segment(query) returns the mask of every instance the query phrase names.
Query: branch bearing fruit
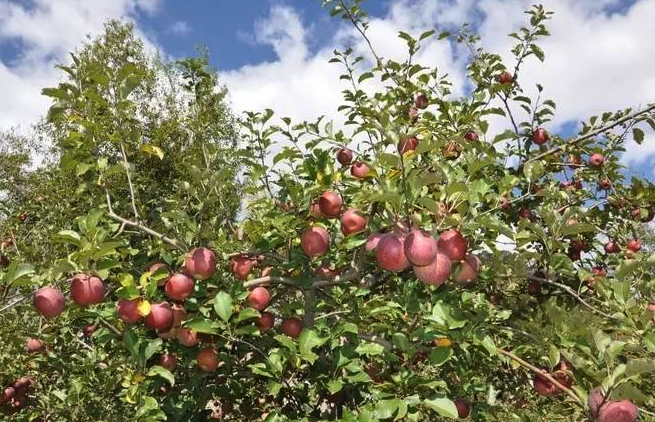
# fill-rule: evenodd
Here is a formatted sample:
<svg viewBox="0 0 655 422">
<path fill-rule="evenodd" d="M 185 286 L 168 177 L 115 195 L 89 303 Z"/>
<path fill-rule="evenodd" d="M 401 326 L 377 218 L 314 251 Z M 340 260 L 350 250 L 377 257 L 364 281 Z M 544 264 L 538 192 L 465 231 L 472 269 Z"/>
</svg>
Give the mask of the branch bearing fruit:
<svg viewBox="0 0 655 422">
<path fill-rule="evenodd" d="M 158 330 L 165 332 L 171 328 L 173 323 L 173 313 L 170 304 L 166 302 L 156 302 L 151 305 L 151 310 L 145 319 L 145 326 L 152 330 Z"/>
<path fill-rule="evenodd" d="M 325 191 L 321 196 L 318 201 L 320 211 L 327 219 L 336 218 L 340 215 L 343 202 L 341 196 L 337 193 L 332 191 Z"/>
<path fill-rule="evenodd" d="M 358 211 L 354 209 L 349 209 L 344 212 L 340 219 L 342 232 L 346 236 L 363 232 L 366 228 L 369 220 L 365 217 Z"/>
<path fill-rule="evenodd" d="M 230 268 L 236 279 L 242 281 L 247 280 L 248 276 L 255 265 L 256 265 L 257 261 L 253 259 L 246 255 L 240 255 L 233 258 L 230 262 Z"/>
<path fill-rule="evenodd" d="M 303 328 L 303 323 L 299 318 L 295 317 L 289 317 L 284 319 L 281 325 L 281 329 L 282 333 L 290 337 L 294 338 L 298 338 Z"/>
<path fill-rule="evenodd" d="M 414 273 L 419 280 L 429 285 L 441 285 L 446 281 L 450 274 L 452 262 L 450 258 L 441 252 L 438 252 L 433 262 L 426 266 L 414 266 L 413 269 Z"/>
<path fill-rule="evenodd" d="M 165 287 L 165 292 L 167 296 L 171 299 L 175 301 L 183 301 L 193 294 L 194 289 L 195 285 L 194 281 L 189 277 L 183 274 L 178 273 L 172 276 L 166 284 Z"/>
<path fill-rule="evenodd" d="M 428 265 L 435 260 L 437 253 L 437 242 L 431 234 L 423 230 L 413 229 L 404 241 L 404 251 L 407 258 L 412 264 L 420 266 Z"/>
<path fill-rule="evenodd" d="M 342 148 L 338 150 L 337 157 L 337 161 L 343 166 L 349 165 L 352 161 L 353 157 L 353 155 L 352 151 L 346 148 Z"/>
<path fill-rule="evenodd" d="M 140 320 L 141 316 L 138 309 L 140 302 L 140 298 L 135 298 L 137 299 L 127 300 L 123 299 L 118 301 L 117 306 L 117 312 L 119 317 L 124 323 L 129 324 L 134 324 Z"/>
<path fill-rule="evenodd" d="M 270 299 L 270 295 L 268 291 L 265 287 L 259 286 L 253 289 L 248 296 L 248 302 L 252 308 L 260 311 L 264 309 L 268 306 Z"/>
<path fill-rule="evenodd" d="M 407 269 L 411 264 L 406 255 L 404 249 L 404 238 L 398 236 L 394 233 L 387 233 L 379 241 L 376 248 L 376 258 L 380 268 L 390 271 L 398 272 Z"/>
<path fill-rule="evenodd" d="M 329 236 L 327 231 L 323 228 L 319 226 L 312 226 L 304 231 L 301 236 L 301 248 L 306 255 L 310 257 L 314 257 L 324 255 L 329 250 Z"/>
<path fill-rule="evenodd" d="M 438 251 L 446 256 L 453 261 L 460 261 L 465 258 L 468 246 L 466 239 L 462 236 L 460 232 L 456 230 L 450 230 L 441 234 L 437 242 Z"/>
<path fill-rule="evenodd" d="M 370 169 L 368 165 L 366 163 L 362 162 L 355 162 L 351 167 L 350 171 L 352 176 L 359 179 L 363 179 L 367 177 L 369 173 Z"/>
<path fill-rule="evenodd" d="M 213 347 L 207 347 L 200 351 L 197 357 L 197 362 L 200 369 L 206 372 L 214 372 L 218 368 L 220 361 L 219 363 L 218 355 L 216 351 Z"/>
</svg>

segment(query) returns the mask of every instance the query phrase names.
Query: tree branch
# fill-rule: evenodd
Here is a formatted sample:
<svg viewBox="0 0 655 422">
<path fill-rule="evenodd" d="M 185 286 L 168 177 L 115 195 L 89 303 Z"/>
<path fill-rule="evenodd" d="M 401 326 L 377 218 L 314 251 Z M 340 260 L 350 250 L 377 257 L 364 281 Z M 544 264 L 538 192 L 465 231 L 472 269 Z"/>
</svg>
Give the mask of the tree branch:
<svg viewBox="0 0 655 422">
<path fill-rule="evenodd" d="M 186 252 L 186 249 L 175 240 L 148 227 L 139 222 L 135 222 L 124 218 L 116 214 L 113 209 L 110 196 L 108 191 L 105 187 L 106 201 L 108 209 L 107 215 L 112 219 L 121 223 L 122 226 L 127 226 L 135 228 L 152 236 L 157 238 L 170 245 L 182 252 Z"/>
<path fill-rule="evenodd" d="M 555 286 L 563 290 L 567 293 L 573 297 L 580 303 L 588 308 L 594 312 L 606 318 L 611 319 L 617 321 L 621 321 L 621 319 L 614 316 L 606 313 L 596 308 L 588 303 L 580 297 L 580 295 L 567 285 L 541 278 L 533 276 L 528 276 L 529 281 L 530 280 L 548 284 Z"/>
<path fill-rule="evenodd" d="M 573 399 L 579 405 L 584 408 L 585 406 L 584 402 L 570 389 L 566 387 L 559 382 L 554 378 L 546 371 L 538 368 L 515 355 L 502 349 L 497 349 L 497 352 L 513 360 L 518 363 L 522 366 L 541 376 L 549 381 L 563 391 Z"/>
<path fill-rule="evenodd" d="M 655 104 L 651 104 L 651 105 L 621 118 L 605 126 L 599 128 L 579 137 L 573 139 L 567 143 L 550 149 L 527 160 L 526 163 L 534 161 L 540 160 L 552 154 L 559 152 L 565 147 L 577 144 L 583 141 L 591 138 L 609 130 L 621 124 L 634 119 L 639 116 L 655 110 Z"/>
<path fill-rule="evenodd" d="M 130 193 L 131 201 L 133 212 L 137 221 L 139 220 L 139 214 L 136 206 L 135 197 L 133 186 L 132 182 L 129 168 L 129 164 L 125 150 L 123 142 L 121 142 L 120 145 L 124 164 L 127 176 L 128 184 Z"/>
</svg>

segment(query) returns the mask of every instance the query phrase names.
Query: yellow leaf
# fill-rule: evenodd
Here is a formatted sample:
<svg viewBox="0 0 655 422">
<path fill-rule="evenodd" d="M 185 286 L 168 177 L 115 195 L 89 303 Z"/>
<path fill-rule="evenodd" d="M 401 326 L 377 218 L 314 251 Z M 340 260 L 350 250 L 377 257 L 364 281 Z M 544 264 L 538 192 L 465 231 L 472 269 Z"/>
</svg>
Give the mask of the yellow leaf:
<svg viewBox="0 0 655 422">
<path fill-rule="evenodd" d="M 324 177 L 322 172 L 318 172 L 317 175 L 317 181 L 320 185 L 322 182 Z"/>
<path fill-rule="evenodd" d="M 143 374 L 139 373 L 135 373 L 132 377 L 132 383 L 135 384 L 141 383 L 145 378 L 145 377 Z"/>
<path fill-rule="evenodd" d="M 141 276 L 139 282 L 140 286 L 143 288 L 144 288 L 148 285 L 150 278 L 151 274 L 149 271 L 145 271 Z"/>
<path fill-rule="evenodd" d="M 139 314 L 143 317 L 145 317 L 150 314 L 151 310 L 151 307 L 149 301 L 145 300 L 141 300 L 139 303 L 138 308 Z"/>
<path fill-rule="evenodd" d="M 451 340 L 448 338 L 439 338 L 434 341 L 435 346 L 440 347 L 450 347 L 452 344 Z"/>
<path fill-rule="evenodd" d="M 157 156 L 161 161 L 164 157 L 164 153 L 162 149 L 156 146 L 148 144 L 147 144 L 139 146 L 140 151 L 145 153 L 151 155 Z"/>
<path fill-rule="evenodd" d="M 134 281 L 134 277 L 130 274 L 126 274 L 121 277 L 120 282 L 121 286 L 126 287 L 133 286 L 135 285 Z"/>
</svg>

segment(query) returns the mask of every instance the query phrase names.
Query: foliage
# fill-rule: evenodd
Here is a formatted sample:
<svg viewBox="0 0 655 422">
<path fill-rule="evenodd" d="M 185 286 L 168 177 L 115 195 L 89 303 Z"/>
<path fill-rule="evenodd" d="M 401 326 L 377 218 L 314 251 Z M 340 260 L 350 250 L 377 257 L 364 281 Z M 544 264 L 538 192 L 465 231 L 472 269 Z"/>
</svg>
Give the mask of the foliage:
<svg viewBox="0 0 655 422">
<path fill-rule="evenodd" d="M 40 416 L 46 420 L 122 420 L 130 408 L 130 420 L 316 420 L 441 420 L 458 417 L 456 397 L 472 403 L 472 421 L 588 420 L 587 391 L 601 385 L 612 399 L 629 398 L 638 404 L 646 421 L 654 407 L 655 325 L 646 305 L 655 300 L 651 250 L 631 252 L 624 246 L 654 210 L 655 186 L 647 180 L 626 180 L 618 159 L 630 134 L 640 141 L 643 122 L 655 127 L 653 106 L 592 116 L 572 140 L 551 134 L 545 144 L 535 133 L 549 122 L 557 107 L 538 85 L 539 98 L 528 98 L 517 75 L 524 60 L 546 58 L 537 41 L 546 35 L 550 13 L 536 5 L 527 12 L 529 23 L 511 36 L 517 39 L 514 68 L 477 46 L 477 37 L 465 26 L 459 34 L 439 33 L 442 42 L 464 42 L 472 53 L 468 69 L 473 92 L 462 98 L 452 98 L 448 76 L 414 62 L 414 56 L 434 30 L 415 36 L 401 32 L 410 53 L 403 63 L 380 58 L 373 49 L 373 68 L 350 49 L 336 53 L 332 61 L 344 68 L 343 130 L 322 118 L 296 124 L 269 111 L 246 113 L 237 144 L 215 74 L 208 70 L 206 59 L 188 59 L 177 64 L 185 100 L 161 94 L 157 73 L 121 43 L 106 42 L 123 27 L 110 25 L 107 35 L 64 69 L 70 80 L 43 92 L 56 99 L 48 115 L 61 157 L 59 168 L 48 168 L 57 197 L 44 199 L 66 210 L 48 229 L 10 218 L 1 221 L 5 230 L 20 234 L 11 257 L 13 264 L 1 274 L 6 293 L 23 295 L 38 286 L 54 284 L 68 290 L 65 280 L 78 273 L 97 274 L 110 286 L 106 301 L 84 309 L 69 302 L 64 313 L 52 320 L 41 319 L 38 331 L 20 330 L 44 338 L 53 351 L 37 358 L 35 399 L 14 417 Z M 482 264 L 474 282 L 456 283 L 465 264 L 455 262 L 451 279 L 440 287 L 421 283 L 411 271 L 386 272 L 364 248 L 368 234 L 400 232 L 413 226 L 437 235 L 449 229 L 459 229 Z M 152 303 L 168 299 L 157 283 L 168 276 L 163 271 L 150 272 L 147 264 L 160 260 L 182 274 L 189 269 L 188 250 L 201 246 L 211 248 L 219 258 L 215 274 L 196 283 L 193 294 L 184 303 L 183 328 L 197 332 L 203 344 L 187 348 L 173 338 L 180 328 L 156 332 L 140 324 L 126 325 L 116 314 L 115 300 L 138 299 L 141 315 L 149 315 Z M 369 219 L 365 232 L 343 235 L 343 222 L 309 212 L 324 191 L 339 192 L 346 209 L 355 209 Z M 265 285 L 274 293 L 268 311 L 278 320 L 296 316 L 305 324 L 298 338 L 261 328 L 260 313 L 248 305 L 249 289 Z M 325 0 L 333 15 L 346 19 L 365 37 L 368 24 L 358 2 Z M 331 240 L 328 252 L 312 259 L 303 252 L 302 235 L 308 227 L 325 227 Z M 541 370 L 568 385 L 552 398 L 535 394 L 535 376 Z M 370 168 L 365 177 L 352 177 L 350 165 L 339 166 L 334 156 L 345 147 Z M 75 401 L 93 387 L 97 394 L 120 404 L 114 408 L 90 398 L 86 416 L 75 413 Z M 25 180 L 26 195 L 11 194 L 3 203 L 15 216 L 38 185 Z M 216 371 L 202 372 L 195 359 L 207 348 L 216 351 L 220 364 Z M 501 133 L 489 133 L 491 115 L 506 116 L 512 129 Z M 33 318 L 28 305 L 15 303 L 3 318 Z M 102 326 L 90 339 L 77 336 L 81 321 Z M 158 364 L 163 353 L 177 356 L 177 368 L 168 370 Z M 26 363 L 2 353 L 14 376 Z M 247 217 L 235 219 L 240 194 L 246 194 Z M 417 145 L 399 153 L 399 143 L 416 136 Z M 623 251 L 609 254 L 603 246 L 615 239 Z M 604 156 L 603 166 L 587 164 L 596 152 Z M 68 405 L 52 411 L 53 396 Z M 605 269 L 605 275 L 591 274 L 594 267 Z M 17 262 L 35 263 L 18 271 Z M 14 351 L 22 339 L 11 337 Z M 105 369 L 91 377 L 93 366 Z"/>
</svg>

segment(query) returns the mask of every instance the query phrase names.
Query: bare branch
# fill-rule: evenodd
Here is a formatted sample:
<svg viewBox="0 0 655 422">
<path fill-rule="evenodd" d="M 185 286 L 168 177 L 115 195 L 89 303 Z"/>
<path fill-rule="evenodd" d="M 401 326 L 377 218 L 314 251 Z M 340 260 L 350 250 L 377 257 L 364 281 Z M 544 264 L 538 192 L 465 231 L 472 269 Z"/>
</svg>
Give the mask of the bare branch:
<svg viewBox="0 0 655 422">
<path fill-rule="evenodd" d="M 522 366 L 539 375 L 546 379 L 563 391 L 573 399 L 579 405 L 584 408 L 585 406 L 584 402 L 570 389 L 566 387 L 559 382 L 554 378 L 546 371 L 538 368 L 515 355 L 502 349 L 497 349 L 498 353 L 508 357 L 518 363 Z"/>
<path fill-rule="evenodd" d="M 124 164 L 127 176 L 129 190 L 130 192 L 131 201 L 133 212 L 138 222 L 139 219 L 139 214 L 136 206 L 135 197 L 131 176 L 129 168 L 129 165 L 123 142 L 121 142 L 120 145 Z"/>
</svg>

